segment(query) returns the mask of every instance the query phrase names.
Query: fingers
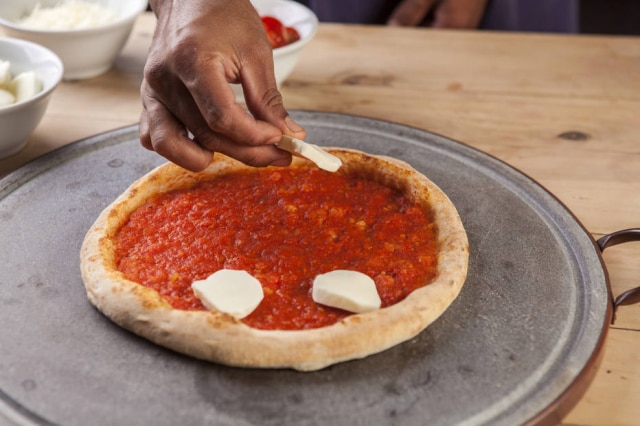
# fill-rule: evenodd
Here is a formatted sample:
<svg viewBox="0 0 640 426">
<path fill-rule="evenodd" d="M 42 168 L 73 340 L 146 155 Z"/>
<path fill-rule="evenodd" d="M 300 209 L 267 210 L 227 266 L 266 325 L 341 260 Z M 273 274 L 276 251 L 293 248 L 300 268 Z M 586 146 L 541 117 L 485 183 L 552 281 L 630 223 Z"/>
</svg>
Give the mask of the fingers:
<svg viewBox="0 0 640 426">
<path fill-rule="evenodd" d="M 145 148 L 156 151 L 160 155 L 186 169 L 193 171 L 201 171 L 211 163 L 213 153 L 190 139 L 187 130 L 163 104 L 153 98 L 146 98 L 140 120 L 140 141 Z"/>
<path fill-rule="evenodd" d="M 151 95 L 152 91 L 142 83 L 145 88 L 144 107 L 140 121 L 140 141 L 144 147 L 155 151 L 160 155 L 188 170 L 195 171 L 200 171 L 207 167 L 211 162 L 215 152 L 219 152 L 236 159 L 248 165 L 259 167 L 271 165 L 278 166 L 288 166 L 291 161 L 291 154 L 278 149 L 272 144 L 251 146 L 238 143 L 223 135 L 211 131 L 202 117 L 198 114 L 194 102 L 189 109 L 189 102 L 183 102 L 178 110 L 183 114 L 190 117 L 187 121 L 193 135 L 193 140 L 189 136 L 188 128 L 172 114 L 164 105 Z M 276 139 L 279 140 L 279 131 Z"/>
<path fill-rule="evenodd" d="M 240 105 L 236 104 L 234 95 L 228 83 L 228 69 L 233 67 L 224 56 L 215 54 L 201 57 L 197 62 L 196 69 L 208 69 L 212 72 L 190 74 L 186 72 L 181 84 L 172 83 L 173 97 L 178 100 L 173 104 L 174 113 L 192 133 L 196 142 L 201 146 L 212 152 L 220 152 L 253 166 L 280 165 L 288 165 L 292 161 L 289 153 L 276 149 L 275 145 L 283 133 L 302 138 L 305 134 L 304 129 L 292 120 L 284 107 L 281 94 L 277 89 L 273 72 L 273 60 L 270 48 L 261 52 L 259 48 L 251 52 L 256 56 L 241 69 L 239 81 L 243 84 L 247 105 L 253 115 L 248 114 Z M 170 92 L 165 88 L 164 93 Z"/>
<path fill-rule="evenodd" d="M 241 144 L 252 145 L 272 144 L 277 142 L 283 133 L 298 137 L 304 137 L 305 133 L 303 128 L 290 119 L 283 103 L 282 97 L 276 85 L 272 52 L 268 45 L 256 43 L 250 52 L 242 51 L 237 52 L 238 62 L 243 65 L 236 70 L 224 55 L 212 55 L 207 58 L 202 58 L 198 68 L 212 70 L 206 73 L 196 73 L 192 78 L 183 80 L 187 90 L 197 106 L 199 115 L 205 118 L 207 127 L 213 131 Z M 235 101 L 235 97 L 228 84 L 237 72 L 237 82 L 242 84 L 246 104 L 251 116 Z"/>
<path fill-rule="evenodd" d="M 224 93 L 229 95 L 230 102 L 223 97 L 209 100 L 200 97 L 201 93 L 188 93 L 193 97 L 193 101 L 186 95 L 182 96 L 183 100 L 175 108 L 180 117 L 184 117 L 183 121 L 194 136 L 194 141 L 204 148 L 212 152 L 220 152 L 252 166 L 282 165 L 286 166 L 292 161 L 289 154 L 278 149 L 274 146 L 280 139 L 283 131 L 269 122 L 256 119 L 249 114 L 239 105 L 235 103 L 232 91 L 226 82 L 220 87 L 215 88 L 218 82 L 213 78 L 210 82 L 201 82 L 205 87 L 214 88 L 213 93 Z"/>
<path fill-rule="evenodd" d="M 275 84 L 275 78 L 271 78 L 263 72 L 255 73 L 253 69 L 248 68 L 243 74 L 246 78 L 242 80 L 247 82 L 244 86 L 244 95 L 247 106 L 256 119 L 271 123 L 278 127 L 282 133 L 300 139 L 305 139 L 306 135 L 306 130 L 292 119 L 284 107 L 282 97 Z"/>
<path fill-rule="evenodd" d="M 278 149 L 275 145 L 245 146 L 236 143 L 224 137 L 213 136 L 204 141 L 196 138 L 197 142 L 209 148 L 214 152 L 218 152 L 234 158 L 243 163 L 253 167 L 276 166 L 288 166 L 292 160 L 291 154 L 285 151 Z"/>
<path fill-rule="evenodd" d="M 240 105 L 236 104 L 234 95 L 229 85 L 228 69 L 234 67 L 225 56 L 218 54 L 206 54 L 196 60 L 195 68 L 206 72 L 183 73 L 183 82 L 186 91 L 180 95 L 181 102 L 177 107 L 186 110 L 178 112 L 178 116 L 186 122 L 193 132 L 194 127 L 188 123 L 197 117 L 204 119 L 203 125 L 211 131 L 225 136 L 240 143 L 248 145 L 255 145 L 278 142 L 281 132 L 277 127 L 265 122 L 260 122 L 246 112 Z M 193 101 L 186 104 L 185 99 L 190 99 Z"/>
<path fill-rule="evenodd" d="M 396 8 L 391 15 L 388 21 L 388 25 L 405 26 L 416 26 L 424 24 L 425 19 L 431 12 L 433 15 L 433 21 L 430 25 L 435 28 L 447 28 L 466 29 L 477 28 L 482 18 L 488 0 L 403 0 Z"/>
<path fill-rule="evenodd" d="M 486 6 L 487 0 L 446 0 L 436 9 L 432 27 L 437 28 L 468 29 L 477 28 L 483 16 Z"/>
<path fill-rule="evenodd" d="M 429 12 L 438 1 L 439 0 L 403 0 L 397 6 L 388 19 L 387 24 L 391 26 L 418 26 L 423 22 Z"/>
<path fill-rule="evenodd" d="M 158 16 L 158 26 L 148 56 L 141 93 L 144 108 L 140 123 L 141 142 L 146 148 L 155 150 L 171 161 L 191 170 L 200 170 L 207 166 L 215 152 L 221 152 L 253 166 L 290 164 L 290 154 L 280 150 L 275 146 L 283 133 L 302 138 L 305 130 L 289 117 L 275 82 L 272 52 L 259 16 L 249 0 L 221 0 L 214 2 L 196 0 L 178 8 L 162 2 L 162 16 Z M 229 83 L 242 84 L 249 113 L 235 102 L 235 97 Z"/>
</svg>

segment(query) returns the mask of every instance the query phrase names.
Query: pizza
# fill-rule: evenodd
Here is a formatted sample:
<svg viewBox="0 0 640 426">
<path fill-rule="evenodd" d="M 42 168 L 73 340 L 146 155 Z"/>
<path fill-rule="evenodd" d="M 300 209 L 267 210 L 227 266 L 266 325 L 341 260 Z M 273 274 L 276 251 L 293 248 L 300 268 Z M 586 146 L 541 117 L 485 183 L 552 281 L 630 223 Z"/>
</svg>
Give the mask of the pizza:
<svg viewBox="0 0 640 426">
<path fill-rule="evenodd" d="M 325 149 L 343 163 L 336 173 L 322 170 L 304 158 L 294 157 L 290 167 L 253 168 L 219 154 L 204 172 L 191 172 L 167 162 L 140 178 L 102 212 L 87 233 L 80 252 L 82 277 L 90 303 L 116 324 L 159 345 L 187 355 L 225 365 L 250 368 L 287 368 L 310 371 L 375 354 L 415 337 L 442 314 L 459 294 L 467 275 L 469 248 L 465 230 L 453 203 L 434 183 L 403 161 L 349 149 L 331 148 Z M 207 298 L 207 291 L 220 299 Z"/>
</svg>

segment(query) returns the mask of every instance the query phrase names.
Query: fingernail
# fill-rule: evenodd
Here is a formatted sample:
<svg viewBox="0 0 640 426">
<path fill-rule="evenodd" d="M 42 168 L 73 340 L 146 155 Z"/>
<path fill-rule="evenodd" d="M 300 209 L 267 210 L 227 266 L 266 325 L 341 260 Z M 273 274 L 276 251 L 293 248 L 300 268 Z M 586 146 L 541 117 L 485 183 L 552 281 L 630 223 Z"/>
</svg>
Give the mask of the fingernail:
<svg viewBox="0 0 640 426">
<path fill-rule="evenodd" d="M 289 130 L 290 130 L 295 133 L 303 131 L 304 129 L 294 121 L 291 117 L 287 116 L 285 119 L 285 124 Z"/>
</svg>

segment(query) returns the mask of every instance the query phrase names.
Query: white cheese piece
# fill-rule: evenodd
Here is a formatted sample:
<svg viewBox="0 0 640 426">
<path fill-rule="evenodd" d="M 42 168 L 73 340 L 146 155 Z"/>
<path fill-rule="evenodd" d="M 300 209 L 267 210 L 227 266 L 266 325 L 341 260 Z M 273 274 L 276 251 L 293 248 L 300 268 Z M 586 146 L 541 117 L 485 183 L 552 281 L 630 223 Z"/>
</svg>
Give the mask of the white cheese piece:
<svg viewBox="0 0 640 426">
<path fill-rule="evenodd" d="M 15 99 L 14 95 L 10 92 L 6 90 L 2 89 L 0 89 L 0 107 L 2 107 L 10 105 L 14 103 Z"/>
<path fill-rule="evenodd" d="M 312 297 L 315 302 L 321 304 L 342 309 L 350 312 L 361 313 L 372 311 L 380 308 L 381 302 L 375 283 L 372 278 L 360 272 L 347 270 L 335 270 L 327 273 L 318 275 L 314 280 L 312 292 Z"/>
<path fill-rule="evenodd" d="M 320 168 L 332 172 L 337 171 L 342 165 L 342 161 L 337 157 L 329 153 L 318 146 L 287 135 L 283 135 L 280 141 L 277 145 L 279 148 L 305 158 L 315 163 Z"/>
<path fill-rule="evenodd" d="M 4 88 L 8 85 L 11 80 L 10 63 L 9 61 L 0 60 L 0 88 Z"/>
<path fill-rule="evenodd" d="M 261 283 L 254 277 L 245 271 L 223 269 L 214 273 L 204 280 L 194 281 L 192 284 L 192 288 L 195 294 L 209 310 L 216 310 L 227 313 L 237 319 L 241 319 L 245 317 L 255 310 L 262 300 L 264 295 Z"/>
<path fill-rule="evenodd" d="M 29 99 L 34 96 L 42 90 L 42 85 L 35 72 L 33 71 L 27 71 L 19 74 L 10 81 L 8 88 L 14 94 L 17 103 L 24 100 Z"/>
</svg>

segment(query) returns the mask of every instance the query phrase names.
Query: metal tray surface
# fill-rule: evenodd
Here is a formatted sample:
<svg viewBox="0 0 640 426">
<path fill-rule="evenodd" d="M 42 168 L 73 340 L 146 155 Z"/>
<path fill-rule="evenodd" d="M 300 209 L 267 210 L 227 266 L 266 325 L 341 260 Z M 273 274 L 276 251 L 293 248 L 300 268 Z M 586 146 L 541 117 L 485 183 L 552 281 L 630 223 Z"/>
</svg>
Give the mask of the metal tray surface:
<svg viewBox="0 0 640 426">
<path fill-rule="evenodd" d="M 433 324 L 414 339 L 379 354 L 308 373 L 285 370 L 258 370 L 230 368 L 189 358 L 157 346 L 114 325 L 88 303 L 79 271 L 79 251 L 84 235 L 99 213 L 136 179 L 165 160 L 139 146 L 137 126 L 130 126 L 80 141 L 43 156 L 0 181 L 0 411 L 1 416 L 18 424 L 101 425 L 315 425 L 358 424 L 429 425 L 473 424 L 512 425 L 526 422 L 553 404 L 572 384 L 591 360 L 605 331 L 608 299 L 606 270 L 590 236 L 560 202 L 530 178 L 492 157 L 463 144 L 424 131 L 386 122 L 347 115 L 297 111 L 292 115 L 308 129 L 308 140 L 320 145 L 349 147 L 404 160 L 429 177 L 447 193 L 459 210 L 470 240 L 470 264 L 467 282 L 452 306 Z"/>
</svg>

